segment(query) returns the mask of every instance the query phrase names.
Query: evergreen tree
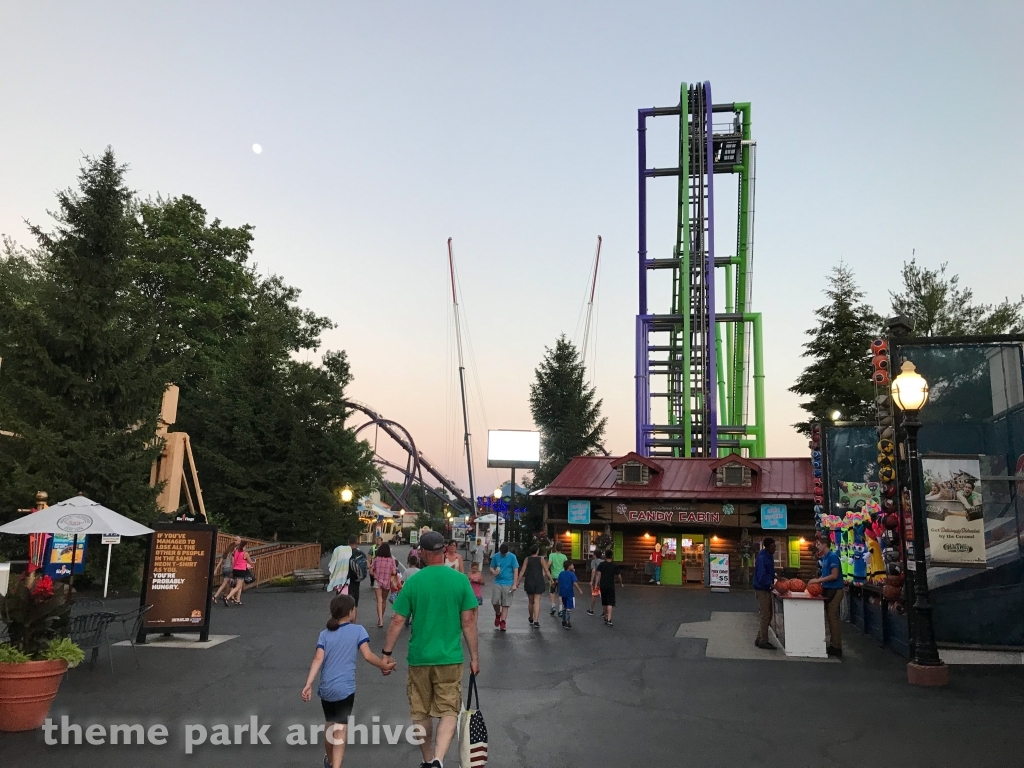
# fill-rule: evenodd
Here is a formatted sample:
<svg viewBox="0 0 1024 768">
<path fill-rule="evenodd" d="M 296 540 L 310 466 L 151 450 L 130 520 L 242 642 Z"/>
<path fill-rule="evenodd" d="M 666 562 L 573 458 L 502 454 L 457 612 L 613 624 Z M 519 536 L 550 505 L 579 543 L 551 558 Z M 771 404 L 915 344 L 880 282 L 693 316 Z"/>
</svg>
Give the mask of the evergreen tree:
<svg viewBox="0 0 1024 768">
<path fill-rule="evenodd" d="M 0 436 L 0 507 L 8 518 L 40 489 L 48 491 L 52 502 L 81 493 L 129 517 L 148 523 L 156 516 L 155 490 L 148 486 L 150 467 L 161 447 L 153 442 L 158 406 L 169 372 L 152 355 L 157 332 L 132 285 L 129 244 L 134 224 L 131 193 L 124 182 L 125 169 L 108 149 L 100 158 L 87 158 L 79 176 L 78 189 L 59 192 L 54 231 L 31 226 L 38 247 L 31 251 L 19 250 L 9 242 L 0 264 L 0 358 L 4 358 L 0 388 L 0 426 L 17 437 Z"/>
<path fill-rule="evenodd" d="M 108 149 L 101 158 L 86 159 L 77 190 L 59 193 L 55 232 L 32 228 L 38 247 L 28 252 L 7 241 L 0 267 L 0 430 L 18 436 L 0 435 L 0 523 L 12 517 L 42 488 L 55 500 L 82 492 L 124 514 L 148 523 L 156 518 L 155 490 L 148 486 L 151 464 L 160 448 L 153 439 L 161 395 L 168 381 L 182 386 L 176 429 L 190 434 L 210 517 L 231 531 L 258 537 L 335 543 L 359 527 L 355 513 L 341 504 L 336 491 L 346 486 L 363 493 L 376 481 L 370 451 L 345 425 L 344 390 L 352 378 L 344 352 L 327 352 L 318 364 L 297 361 L 294 353 L 318 350 L 322 331 L 332 323 L 298 306 L 299 292 L 276 277 L 260 277 L 251 265 L 251 227 L 225 228 L 190 197 L 138 202 L 124 183 L 125 169 Z M 114 578 L 122 557 L 128 570 L 141 562 L 141 549 L 122 544 L 114 555 Z M 24 542 L 5 537 L 0 546 L 16 545 L 22 558 Z"/>
<path fill-rule="evenodd" d="M 842 263 L 831 272 L 829 286 L 824 292 L 830 302 L 814 312 L 820 323 L 806 332 L 812 339 L 804 345 L 804 357 L 812 358 L 813 362 L 805 368 L 790 391 L 809 397 L 801 406 L 813 418 L 795 425 L 800 432 L 808 433 L 810 421 L 829 419 L 834 411 L 839 411 L 843 420 L 871 420 L 874 412 L 872 405 L 873 391 L 870 343 L 877 335 L 882 321 L 872 308 L 863 302 L 863 293 L 857 286 L 852 270 Z"/>
<path fill-rule="evenodd" d="M 902 266 L 903 291 L 889 293 L 894 314 L 907 316 L 915 322 L 914 336 L 958 336 L 1017 333 L 1024 329 L 1024 296 L 1020 301 L 1010 302 L 1008 298 L 998 305 L 974 304 L 972 289 L 960 288 L 958 275 L 946 275 L 948 263 L 942 263 L 937 270 L 929 270 L 912 260 Z"/>
<path fill-rule="evenodd" d="M 542 458 L 540 468 L 535 472 L 530 485 L 538 489 L 550 484 L 574 456 L 591 455 L 603 451 L 602 442 L 608 420 L 601 416 L 602 401 L 596 399 L 595 388 L 585 382 L 585 367 L 575 346 L 563 334 L 557 340 L 554 348 L 545 348 L 545 355 L 535 372 L 535 379 L 530 388 L 530 406 L 534 421 L 541 433 Z"/>
</svg>

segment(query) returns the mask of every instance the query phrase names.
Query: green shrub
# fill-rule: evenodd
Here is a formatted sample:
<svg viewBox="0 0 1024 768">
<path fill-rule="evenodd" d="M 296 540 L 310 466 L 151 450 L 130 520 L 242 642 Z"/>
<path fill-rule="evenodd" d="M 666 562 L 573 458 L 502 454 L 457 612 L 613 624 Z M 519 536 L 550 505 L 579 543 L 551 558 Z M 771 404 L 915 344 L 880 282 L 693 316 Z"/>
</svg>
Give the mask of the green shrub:
<svg viewBox="0 0 1024 768">
<path fill-rule="evenodd" d="M 6 664 L 17 663 L 24 663 L 30 661 L 30 657 L 10 644 L 2 644 L 0 647 L 0 663 Z"/>
<path fill-rule="evenodd" d="M 295 578 L 292 576 L 279 576 L 269 581 L 267 586 L 274 587 L 290 587 L 295 585 Z"/>
<path fill-rule="evenodd" d="M 63 660 L 67 662 L 69 668 L 73 668 L 79 665 L 84 659 L 85 655 L 81 648 L 68 637 L 51 640 L 48 646 L 40 655 L 40 660 Z"/>
</svg>

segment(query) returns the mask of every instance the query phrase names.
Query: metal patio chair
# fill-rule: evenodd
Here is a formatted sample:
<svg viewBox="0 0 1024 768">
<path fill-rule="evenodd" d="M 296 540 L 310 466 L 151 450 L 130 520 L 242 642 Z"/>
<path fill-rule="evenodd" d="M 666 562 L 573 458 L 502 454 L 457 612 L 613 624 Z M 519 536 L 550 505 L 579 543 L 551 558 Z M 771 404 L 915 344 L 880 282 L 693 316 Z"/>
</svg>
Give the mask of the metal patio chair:
<svg viewBox="0 0 1024 768">
<path fill-rule="evenodd" d="M 136 660 L 137 668 L 141 668 L 135 645 L 135 639 L 138 635 L 144 621 L 146 613 L 152 608 L 152 605 L 144 605 L 127 612 L 116 614 L 114 620 L 120 624 L 129 642 Z"/>
<path fill-rule="evenodd" d="M 81 597 L 83 598 L 76 598 L 71 601 L 71 616 L 78 616 L 93 613 L 102 612 L 104 606 L 103 601 L 97 598 Z"/>
<path fill-rule="evenodd" d="M 112 672 L 114 671 L 112 658 L 107 637 L 107 627 L 116 617 L 114 613 L 106 612 L 95 612 L 71 617 L 70 638 L 84 651 L 91 651 L 90 670 L 93 670 L 99 654 L 100 646 L 106 644 Z"/>
</svg>

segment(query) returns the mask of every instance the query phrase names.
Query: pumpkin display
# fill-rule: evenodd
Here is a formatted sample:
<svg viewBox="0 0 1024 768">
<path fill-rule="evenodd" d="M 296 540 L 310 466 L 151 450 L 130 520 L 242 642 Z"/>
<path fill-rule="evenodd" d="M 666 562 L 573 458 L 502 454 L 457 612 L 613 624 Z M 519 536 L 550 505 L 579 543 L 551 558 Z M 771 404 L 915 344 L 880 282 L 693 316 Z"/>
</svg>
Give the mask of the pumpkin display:
<svg viewBox="0 0 1024 768">
<path fill-rule="evenodd" d="M 814 583 L 812 584 L 808 584 L 806 588 L 806 593 L 813 597 L 820 597 L 823 593 L 823 589 L 819 583 Z"/>
<path fill-rule="evenodd" d="M 788 592 L 790 588 L 789 586 L 790 582 L 785 579 L 780 579 L 775 582 L 774 588 L 781 594 Z"/>
<path fill-rule="evenodd" d="M 791 579 L 788 583 L 788 589 L 793 592 L 804 592 L 806 588 L 806 584 L 803 580 L 799 579 Z"/>
</svg>

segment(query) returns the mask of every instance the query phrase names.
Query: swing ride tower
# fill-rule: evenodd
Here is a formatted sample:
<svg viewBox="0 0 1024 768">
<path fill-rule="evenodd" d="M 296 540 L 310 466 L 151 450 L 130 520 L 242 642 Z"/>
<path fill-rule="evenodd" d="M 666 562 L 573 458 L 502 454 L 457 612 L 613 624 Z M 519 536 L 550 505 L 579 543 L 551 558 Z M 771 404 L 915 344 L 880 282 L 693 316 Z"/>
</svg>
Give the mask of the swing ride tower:
<svg viewBox="0 0 1024 768">
<path fill-rule="evenodd" d="M 751 311 L 755 162 L 756 143 L 751 139 L 751 107 L 749 103 L 713 103 L 710 82 L 681 85 L 679 106 L 638 110 L 639 207 L 639 305 L 636 323 L 636 452 L 643 456 L 714 457 L 733 451 L 753 457 L 766 456 L 761 314 Z M 677 180 L 675 245 L 670 256 L 647 255 L 647 179 L 670 176 Z M 716 256 L 714 177 L 723 174 L 736 174 L 738 191 L 735 253 Z M 678 121 L 678 166 L 670 168 L 647 168 L 646 130 L 648 118 L 675 117 Z M 652 312 L 648 305 L 648 281 L 664 292 L 670 279 L 671 302 L 664 312 Z"/>
</svg>

